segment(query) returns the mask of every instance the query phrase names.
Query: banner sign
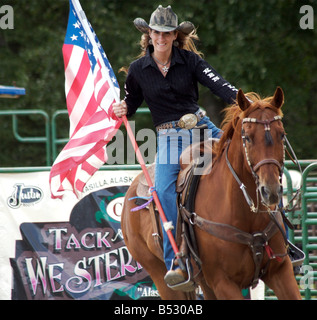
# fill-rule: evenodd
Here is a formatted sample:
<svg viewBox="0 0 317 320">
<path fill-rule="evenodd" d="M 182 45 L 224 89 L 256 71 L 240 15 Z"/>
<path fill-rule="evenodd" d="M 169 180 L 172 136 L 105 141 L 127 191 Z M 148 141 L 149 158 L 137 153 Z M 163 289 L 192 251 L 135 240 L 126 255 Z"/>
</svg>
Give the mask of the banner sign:
<svg viewBox="0 0 317 320">
<path fill-rule="evenodd" d="M 158 293 L 151 279 L 141 265 L 133 259 L 126 246 L 122 235 L 120 221 L 123 202 L 126 191 L 139 171 L 98 171 L 85 187 L 85 195 L 79 202 L 71 192 L 62 200 L 50 198 L 50 192 L 48 182 L 49 172 L 17 174 L 0 174 L 1 193 L 0 200 L 0 299 L 26 300 L 71 299 L 117 299 L 159 299 Z"/>
</svg>

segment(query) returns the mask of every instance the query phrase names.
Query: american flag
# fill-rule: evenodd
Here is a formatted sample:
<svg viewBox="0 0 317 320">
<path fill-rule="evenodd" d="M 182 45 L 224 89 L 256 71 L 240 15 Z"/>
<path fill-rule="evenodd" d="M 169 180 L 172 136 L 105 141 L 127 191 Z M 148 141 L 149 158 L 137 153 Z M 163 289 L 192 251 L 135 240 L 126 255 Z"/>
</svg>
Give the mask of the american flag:
<svg viewBox="0 0 317 320">
<path fill-rule="evenodd" d="M 121 125 L 121 120 L 111 118 L 112 105 L 119 96 L 119 86 L 110 64 L 95 33 L 87 20 L 83 22 L 83 17 L 86 19 L 78 1 L 74 5 L 72 0 L 70 0 L 70 10 L 67 30 L 63 48 L 63 52 L 65 71 L 65 90 L 67 107 L 70 121 L 70 139 L 54 162 L 50 174 L 51 198 L 62 198 L 66 190 L 72 190 L 78 198 L 85 185 L 92 175 L 107 161 L 106 146 Z M 81 11 L 79 12 L 78 5 Z"/>
</svg>

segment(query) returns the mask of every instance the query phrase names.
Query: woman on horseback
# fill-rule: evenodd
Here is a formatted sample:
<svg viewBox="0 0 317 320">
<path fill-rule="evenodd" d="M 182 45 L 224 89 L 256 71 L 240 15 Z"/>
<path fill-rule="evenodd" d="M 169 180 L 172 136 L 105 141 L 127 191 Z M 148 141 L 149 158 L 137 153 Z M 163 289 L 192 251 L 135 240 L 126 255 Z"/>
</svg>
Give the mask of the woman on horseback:
<svg viewBox="0 0 317 320">
<path fill-rule="evenodd" d="M 223 99 L 226 103 L 233 103 L 236 98 L 237 89 L 225 80 L 201 57 L 201 53 L 197 51 L 194 41 L 198 39 L 194 25 L 190 22 L 183 22 L 178 25 L 178 18 L 169 5 L 166 9 L 160 6 L 152 13 L 149 25 L 141 18 L 134 19 L 134 23 L 137 29 L 142 32 L 141 44 L 142 52 L 139 58 L 129 66 L 125 87 L 126 96 L 122 102 L 113 105 L 113 111 L 116 117 L 132 116 L 144 100 L 149 107 L 154 125 L 157 132 L 157 152 L 155 180 L 155 188 L 161 203 L 167 219 L 170 223 L 169 228 L 176 227 L 177 218 L 176 189 L 176 181 L 180 169 L 179 158 L 181 152 L 193 141 L 193 129 L 198 126 L 206 125 L 208 129 L 208 137 L 219 138 L 221 134 L 221 130 L 215 126 L 200 108 L 198 104 L 198 83 L 208 87 L 212 93 Z M 166 233 L 163 227 L 163 236 L 164 258 L 167 270 L 165 281 L 169 286 L 185 281 L 185 275 L 177 266 L 172 269 L 173 265 L 174 253 Z M 175 238 L 175 228 L 172 231 Z"/>
</svg>

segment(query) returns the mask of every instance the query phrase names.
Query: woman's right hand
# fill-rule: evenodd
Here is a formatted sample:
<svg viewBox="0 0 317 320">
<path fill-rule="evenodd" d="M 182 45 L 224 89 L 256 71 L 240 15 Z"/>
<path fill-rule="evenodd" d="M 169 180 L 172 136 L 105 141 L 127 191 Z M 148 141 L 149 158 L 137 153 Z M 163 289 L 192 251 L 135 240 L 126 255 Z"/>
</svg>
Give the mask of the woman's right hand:
<svg viewBox="0 0 317 320">
<path fill-rule="evenodd" d="M 127 106 L 125 101 L 123 99 L 121 102 L 117 103 L 113 103 L 113 111 L 115 115 L 119 118 L 120 118 L 125 115 L 127 114 Z"/>
</svg>

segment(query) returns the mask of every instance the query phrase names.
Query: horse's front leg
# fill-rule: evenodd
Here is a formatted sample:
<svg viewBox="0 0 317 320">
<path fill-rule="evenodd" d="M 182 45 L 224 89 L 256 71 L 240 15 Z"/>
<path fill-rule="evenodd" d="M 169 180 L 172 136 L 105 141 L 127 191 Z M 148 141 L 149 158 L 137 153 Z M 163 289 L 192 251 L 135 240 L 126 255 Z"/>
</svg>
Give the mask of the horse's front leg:
<svg viewBox="0 0 317 320">
<path fill-rule="evenodd" d="M 292 264 L 289 258 L 290 257 L 286 257 L 284 261 L 281 263 L 276 262 L 275 266 L 271 269 L 267 276 L 263 279 L 266 284 L 272 289 L 279 300 L 302 300 L 300 293 L 299 288 L 294 275 Z"/>
<path fill-rule="evenodd" d="M 220 271 L 218 272 L 213 272 L 214 277 L 213 275 L 212 279 L 206 279 L 206 281 L 208 285 L 213 290 L 215 297 L 216 295 L 217 300 L 244 300 L 244 297 L 243 297 L 241 288 L 234 282 L 228 278 L 226 273 Z"/>
</svg>

